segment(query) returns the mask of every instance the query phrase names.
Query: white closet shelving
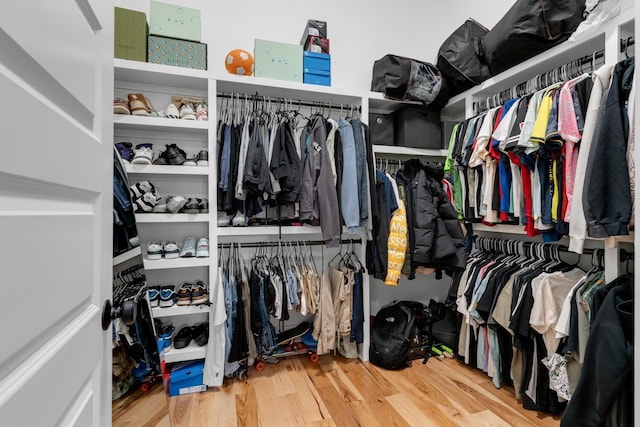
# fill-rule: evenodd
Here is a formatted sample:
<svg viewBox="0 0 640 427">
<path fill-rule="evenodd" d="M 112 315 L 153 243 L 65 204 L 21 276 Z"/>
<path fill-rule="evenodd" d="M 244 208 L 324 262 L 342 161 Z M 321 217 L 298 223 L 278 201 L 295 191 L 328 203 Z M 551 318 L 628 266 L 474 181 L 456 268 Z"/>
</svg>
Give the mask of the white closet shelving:
<svg viewBox="0 0 640 427">
<path fill-rule="evenodd" d="M 206 213 L 190 214 L 178 213 L 136 213 L 136 219 L 141 243 L 137 253 L 141 252 L 149 286 L 174 284 L 176 293 L 183 283 L 202 280 L 208 287 L 215 276 L 211 267 L 211 259 L 215 259 L 215 249 L 209 258 L 186 258 L 151 260 L 146 259 L 146 245 L 151 241 L 174 241 L 181 246 L 186 236 L 193 235 L 197 238 L 211 236 L 215 231 L 210 219 L 216 216 Z M 143 93 L 150 101 L 154 110 L 163 111 L 171 100 L 172 95 L 195 96 L 210 99 L 210 85 L 209 72 L 118 59 L 114 59 L 114 96 L 127 99 L 127 93 Z M 131 142 L 133 146 L 140 143 L 152 143 L 155 151 L 164 151 L 166 145 L 174 143 L 188 153 L 196 153 L 205 148 L 211 157 L 215 157 L 211 122 L 148 116 L 114 115 L 114 143 Z M 157 188 L 160 195 L 176 195 L 211 199 L 210 195 L 212 168 L 199 166 L 147 165 L 127 164 L 126 169 L 131 184 L 145 180 L 152 182 Z M 176 332 L 185 326 L 207 321 L 210 306 L 175 306 L 166 308 L 156 307 L 152 309 L 154 317 L 173 324 Z M 201 347 L 193 342 L 184 349 L 167 348 L 163 353 L 164 360 L 168 363 L 204 358 L 206 346 Z"/>
</svg>

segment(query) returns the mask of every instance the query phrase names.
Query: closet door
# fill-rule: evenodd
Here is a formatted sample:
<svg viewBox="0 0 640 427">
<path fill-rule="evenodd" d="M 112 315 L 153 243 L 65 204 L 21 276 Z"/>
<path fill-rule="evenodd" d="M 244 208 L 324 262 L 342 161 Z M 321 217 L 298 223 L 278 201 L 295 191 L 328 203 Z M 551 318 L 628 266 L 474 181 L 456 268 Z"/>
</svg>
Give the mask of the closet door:
<svg viewBox="0 0 640 427">
<path fill-rule="evenodd" d="M 111 333 L 101 329 L 102 302 L 111 297 L 112 157 L 113 18 L 113 2 L 93 0 L 62 1 L 24 0 L 4 4 L 0 16 L 0 127 L 2 134 L 0 161 L 0 267 L 1 276 L 0 319 L 2 343 L 0 347 L 0 425 L 44 426 L 49 425 L 110 425 L 111 390 Z"/>
</svg>

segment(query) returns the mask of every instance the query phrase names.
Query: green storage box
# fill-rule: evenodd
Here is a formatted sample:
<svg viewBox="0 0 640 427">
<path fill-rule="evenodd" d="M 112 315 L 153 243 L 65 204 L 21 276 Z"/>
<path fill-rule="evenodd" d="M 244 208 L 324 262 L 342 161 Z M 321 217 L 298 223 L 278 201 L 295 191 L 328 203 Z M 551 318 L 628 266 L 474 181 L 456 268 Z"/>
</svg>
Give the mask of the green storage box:
<svg viewBox="0 0 640 427">
<path fill-rule="evenodd" d="M 163 37 L 153 35 L 148 35 L 148 62 L 203 70 L 207 70 L 207 44 Z"/>
<path fill-rule="evenodd" d="M 200 10 L 154 1 L 150 1 L 150 34 L 198 42 L 201 42 L 201 15 Z"/>
<path fill-rule="evenodd" d="M 299 82 L 303 82 L 303 47 L 300 45 L 290 44 L 256 39 L 254 49 L 255 69 L 254 76 Z"/>
<path fill-rule="evenodd" d="M 147 44 L 148 26 L 145 13 L 127 9 L 115 7 L 114 40 L 114 57 L 123 59 L 134 60 L 145 62 L 147 61 Z"/>
</svg>

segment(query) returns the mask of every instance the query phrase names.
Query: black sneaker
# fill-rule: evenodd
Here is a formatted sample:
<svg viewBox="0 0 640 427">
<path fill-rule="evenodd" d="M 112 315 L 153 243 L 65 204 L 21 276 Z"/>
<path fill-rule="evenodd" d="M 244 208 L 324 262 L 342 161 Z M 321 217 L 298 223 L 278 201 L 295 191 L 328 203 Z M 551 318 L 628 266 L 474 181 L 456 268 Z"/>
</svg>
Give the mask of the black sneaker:
<svg viewBox="0 0 640 427">
<path fill-rule="evenodd" d="M 153 160 L 152 164 L 157 165 L 168 165 L 169 163 L 166 157 L 166 152 L 162 151 L 164 152 L 159 152 L 158 156 L 157 158 Z"/>
<path fill-rule="evenodd" d="M 186 283 L 181 286 L 177 293 L 177 305 L 179 306 L 190 305 L 191 303 L 192 292 L 191 287 L 192 286 L 190 283 Z"/>
<path fill-rule="evenodd" d="M 206 150 L 201 150 L 198 155 L 197 160 L 197 166 L 208 166 L 208 151 Z"/>
<path fill-rule="evenodd" d="M 191 341 L 193 337 L 193 326 L 187 326 L 182 328 L 181 328 L 173 338 L 173 345 L 175 349 L 181 349 L 187 347 Z"/>
<path fill-rule="evenodd" d="M 181 165 L 185 162 L 186 158 L 186 153 L 175 144 L 169 144 L 171 145 L 166 145 L 166 149 L 164 153 L 165 157 L 167 161 L 170 165 Z"/>
<path fill-rule="evenodd" d="M 193 338 L 198 346 L 203 346 L 208 343 L 209 333 L 209 326 L 207 322 L 201 323 L 195 326 L 193 330 Z"/>
<path fill-rule="evenodd" d="M 198 281 L 197 283 L 191 286 L 191 305 L 195 305 L 204 304 L 208 301 L 208 295 L 206 287 L 202 281 Z"/>
<path fill-rule="evenodd" d="M 200 212 L 198 201 L 198 199 L 194 198 L 189 198 L 183 208 L 183 212 L 186 213 L 192 214 L 196 214 Z"/>
<path fill-rule="evenodd" d="M 209 205 L 207 197 L 202 199 L 197 199 L 198 203 L 198 208 L 200 213 L 209 213 Z"/>
</svg>

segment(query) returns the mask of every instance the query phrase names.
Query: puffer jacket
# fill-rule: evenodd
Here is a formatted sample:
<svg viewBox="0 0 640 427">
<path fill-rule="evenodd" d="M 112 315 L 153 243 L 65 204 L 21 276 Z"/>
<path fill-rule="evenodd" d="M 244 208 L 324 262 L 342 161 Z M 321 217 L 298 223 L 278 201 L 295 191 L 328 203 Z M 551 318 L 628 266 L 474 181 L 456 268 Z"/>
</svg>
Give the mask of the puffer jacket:
<svg viewBox="0 0 640 427">
<path fill-rule="evenodd" d="M 401 181 L 407 190 L 406 195 L 407 222 L 409 226 L 409 244 L 411 256 L 411 278 L 417 266 L 423 266 L 443 270 L 451 275 L 455 271 L 464 269 L 466 262 L 465 241 L 463 231 L 458 221 L 456 211 L 445 194 L 441 181 L 444 176 L 443 168 L 440 164 L 431 163 L 423 164 L 417 158 L 405 162 L 404 168 L 397 173 L 397 180 Z"/>
</svg>

